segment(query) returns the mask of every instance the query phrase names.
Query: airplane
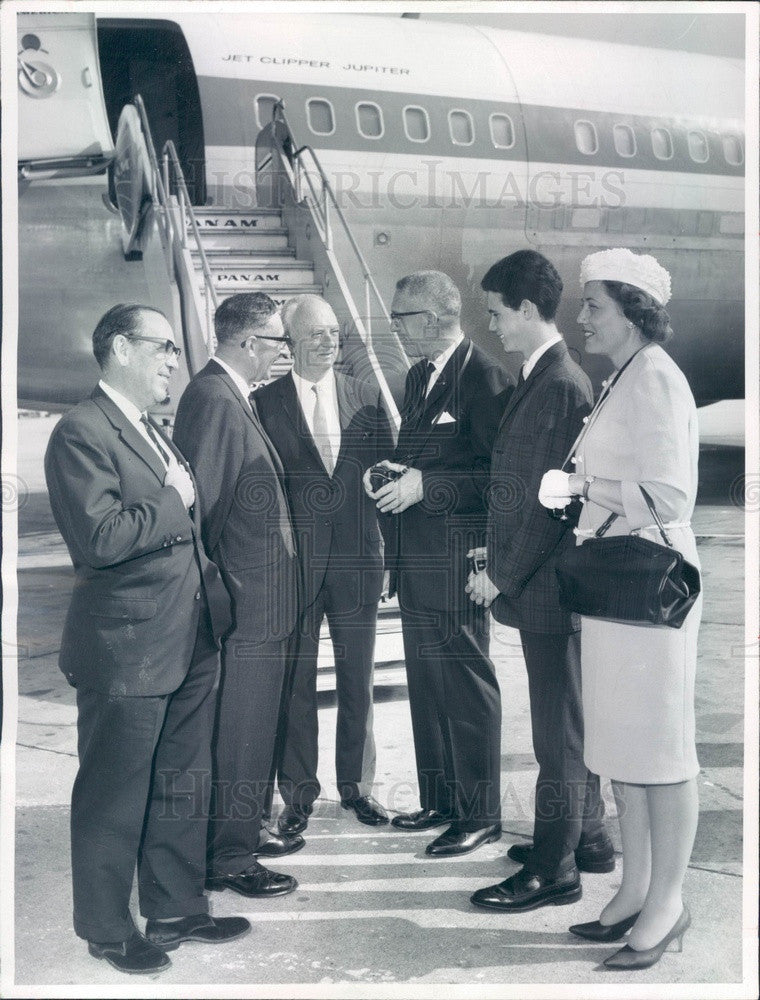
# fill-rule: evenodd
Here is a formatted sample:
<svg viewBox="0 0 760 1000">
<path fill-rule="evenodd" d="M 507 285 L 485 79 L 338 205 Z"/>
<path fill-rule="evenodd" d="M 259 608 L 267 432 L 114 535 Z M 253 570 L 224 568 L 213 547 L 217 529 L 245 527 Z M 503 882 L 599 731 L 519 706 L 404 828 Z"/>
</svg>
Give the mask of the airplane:
<svg viewBox="0 0 760 1000">
<path fill-rule="evenodd" d="M 102 16 L 86 13 L 18 13 L 19 300 L 18 405 L 61 410 L 84 398 L 98 377 L 89 339 L 100 314 L 118 301 L 146 301 L 166 311 L 185 347 L 180 385 L 201 367 L 214 345 L 210 324 L 215 302 L 237 290 L 266 290 L 278 300 L 312 290 L 328 298 L 344 326 L 343 361 L 378 379 L 395 419 L 407 361 L 386 320 L 397 277 L 424 267 L 446 271 L 463 291 L 463 328 L 475 341 L 515 371 L 489 329 L 480 279 L 492 262 L 519 248 L 534 247 L 554 261 L 566 285 L 557 325 L 596 386 L 609 371 L 601 360 L 583 356 L 578 275 L 583 255 L 616 245 L 654 254 L 672 274 L 674 339 L 666 347 L 684 371 L 700 407 L 720 409 L 719 440 L 735 444 L 743 442 L 744 348 L 744 63 L 730 58 L 383 15 L 243 13 Z"/>
</svg>

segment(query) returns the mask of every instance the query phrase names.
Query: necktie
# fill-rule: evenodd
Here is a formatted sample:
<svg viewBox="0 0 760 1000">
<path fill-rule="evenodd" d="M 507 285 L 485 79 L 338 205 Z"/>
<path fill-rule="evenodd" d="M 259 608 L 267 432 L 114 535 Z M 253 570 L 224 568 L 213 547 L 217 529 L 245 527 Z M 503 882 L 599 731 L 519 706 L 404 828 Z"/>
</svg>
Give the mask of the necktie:
<svg viewBox="0 0 760 1000">
<path fill-rule="evenodd" d="M 426 372 L 423 399 L 426 398 L 429 393 L 430 380 L 436 369 L 434 364 L 432 361 L 428 360 L 425 371 Z"/>
<path fill-rule="evenodd" d="M 143 414 L 140 419 L 142 424 L 145 426 L 147 433 L 157 450 L 164 463 L 168 467 L 171 463 L 171 457 L 169 453 L 152 426 L 147 416 Z"/>
<path fill-rule="evenodd" d="M 518 390 L 525 382 L 524 368 L 521 367 L 517 383 Z"/>
<path fill-rule="evenodd" d="M 313 415 L 313 433 L 318 452 L 329 475 L 332 476 L 334 469 L 334 463 L 326 417 L 322 403 L 320 392 L 315 384 L 311 388 L 315 396 L 315 401 Z"/>
</svg>

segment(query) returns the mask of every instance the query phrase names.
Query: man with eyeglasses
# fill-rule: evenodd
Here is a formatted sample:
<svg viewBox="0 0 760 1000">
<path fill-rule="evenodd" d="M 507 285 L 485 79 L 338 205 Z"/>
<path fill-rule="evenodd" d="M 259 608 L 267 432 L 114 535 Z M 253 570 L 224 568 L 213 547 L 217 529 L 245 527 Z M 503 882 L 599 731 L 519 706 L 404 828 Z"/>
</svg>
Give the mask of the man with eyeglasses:
<svg viewBox="0 0 760 1000">
<path fill-rule="evenodd" d="M 79 768 L 72 792 L 71 825 L 74 928 L 88 942 L 89 953 L 126 973 L 152 973 L 172 964 L 165 952 L 188 940 L 216 943 L 240 937 L 251 928 L 244 918 L 211 918 L 204 890 L 211 743 L 220 638 L 230 626 L 230 602 L 216 566 L 208 560 L 200 538 L 200 520 L 194 484 L 181 453 L 147 414 L 148 409 L 164 402 L 179 353 L 170 324 L 162 313 L 144 305 L 116 305 L 101 318 L 93 334 L 93 351 L 103 375 L 91 397 L 63 415 L 51 436 L 44 462 L 51 507 L 74 564 L 75 584 L 60 646 L 59 666 L 76 690 Z M 140 911 L 147 919 L 144 936 L 138 932 L 128 909 L 135 866 L 138 872 Z"/>
<path fill-rule="evenodd" d="M 384 530 L 399 597 L 421 809 L 394 817 L 394 826 L 411 832 L 447 825 L 447 829 L 426 847 L 429 857 L 461 855 L 500 837 L 500 695 L 493 665 L 488 657 L 489 627 L 483 610 L 470 603 L 465 592 L 468 551 L 484 542 L 487 512 L 485 500 L 492 446 L 513 382 L 507 373 L 463 335 L 460 324 L 461 298 L 453 280 L 439 271 L 420 271 L 397 282 L 390 319 L 412 364 L 408 373 L 398 442 L 393 459 L 381 463 L 395 479 L 373 491 L 368 469 L 364 485 L 384 516 Z"/>
<path fill-rule="evenodd" d="M 303 838 L 267 834 L 262 821 L 269 807 L 278 715 L 298 609 L 297 561 L 288 505 L 280 480 L 283 472 L 279 458 L 249 398 L 250 384 L 267 379 L 272 362 L 285 348 L 282 325 L 274 301 L 265 293 L 242 293 L 223 300 L 215 313 L 216 354 L 186 387 L 177 410 L 174 439 L 187 456 L 194 471 L 202 513 L 202 530 L 205 547 L 217 563 L 232 598 L 234 625 L 223 646 L 218 710 L 214 738 L 214 765 L 207 887 L 216 890 L 229 889 L 250 898 L 267 898 L 292 892 L 298 884 L 293 877 L 268 870 L 258 859 L 289 854 L 303 847 Z"/>
<path fill-rule="evenodd" d="M 378 604 L 383 584 L 383 547 L 375 509 L 362 488 L 363 470 L 388 453 L 393 441 L 378 389 L 334 370 L 339 348 L 339 325 L 331 306 L 318 296 L 304 295 L 289 312 L 288 328 L 294 359 L 293 372 L 257 390 L 254 397 L 264 425 L 282 460 L 284 480 L 298 537 L 298 552 L 304 589 L 302 618 L 278 766 L 278 785 L 286 806 L 277 823 L 283 835 L 303 832 L 321 788 L 317 777 L 318 751 L 317 660 L 320 629 L 325 616 L 328 622 L 334 651 L 338 710 L 337 715 L 335 767 L 341 805 L 363 823 L 374 826 L 389 822 L 384 808 L 372 797 L 376 758 L 372 724 L 374 647 Z"/>
</svg>

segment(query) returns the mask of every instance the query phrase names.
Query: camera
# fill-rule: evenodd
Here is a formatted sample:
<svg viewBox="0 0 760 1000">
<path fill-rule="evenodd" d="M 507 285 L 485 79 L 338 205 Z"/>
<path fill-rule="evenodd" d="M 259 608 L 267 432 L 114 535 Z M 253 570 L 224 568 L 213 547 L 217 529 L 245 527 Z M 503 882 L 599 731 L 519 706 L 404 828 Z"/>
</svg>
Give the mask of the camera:
<svg viewBox="0 0 760 1000">
<path fill-rule="evenodd" d="M 402 474 L 402 472 L 379 465 L 374 465 L 370 471 L 370 482 L 373 494 L 375 493 L 384 485 L 399 478 Z"/>
</svg>

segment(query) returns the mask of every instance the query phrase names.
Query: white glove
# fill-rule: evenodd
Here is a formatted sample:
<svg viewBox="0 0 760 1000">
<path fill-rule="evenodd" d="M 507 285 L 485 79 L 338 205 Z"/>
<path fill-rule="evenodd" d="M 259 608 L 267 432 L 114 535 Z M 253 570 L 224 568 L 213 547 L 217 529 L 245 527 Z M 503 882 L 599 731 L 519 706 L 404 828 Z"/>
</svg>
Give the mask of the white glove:
<svg viewBox="0 0 760 1000">
<path fill-rule="evenodd" d="M 557 469 L 546 471 L 541 480 L 538 497 L 540 504 L 549 509 L 564 509 L 573 498 L 569 487 L 569 479 L 571 474 Z"/>
</svg>

